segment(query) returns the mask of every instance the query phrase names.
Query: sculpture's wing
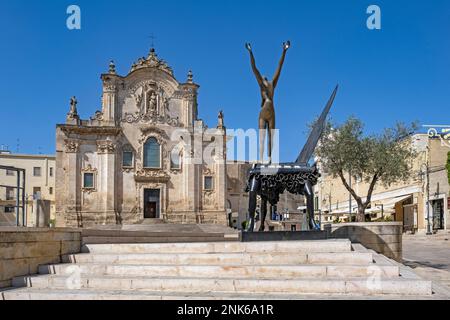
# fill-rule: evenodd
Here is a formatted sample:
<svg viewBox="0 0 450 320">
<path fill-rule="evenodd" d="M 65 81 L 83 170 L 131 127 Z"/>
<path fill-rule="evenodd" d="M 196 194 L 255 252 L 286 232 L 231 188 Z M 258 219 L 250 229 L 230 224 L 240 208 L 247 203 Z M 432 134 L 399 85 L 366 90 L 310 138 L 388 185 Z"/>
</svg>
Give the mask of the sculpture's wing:
<svg viewBox="0 0 450 320">
<path fill-rule="evenodd" d="M 312 156 L 319 140 L 323 132 L 325 124 L 326 119 L 336 96 L 338 88 L 338 86 L 336 86 L 326 106 L 321 115 L 315 124 L 302 151 L 301 152 L 296 161 L 296 163 L 303 164 L 307 164 Z"/>
</svg>

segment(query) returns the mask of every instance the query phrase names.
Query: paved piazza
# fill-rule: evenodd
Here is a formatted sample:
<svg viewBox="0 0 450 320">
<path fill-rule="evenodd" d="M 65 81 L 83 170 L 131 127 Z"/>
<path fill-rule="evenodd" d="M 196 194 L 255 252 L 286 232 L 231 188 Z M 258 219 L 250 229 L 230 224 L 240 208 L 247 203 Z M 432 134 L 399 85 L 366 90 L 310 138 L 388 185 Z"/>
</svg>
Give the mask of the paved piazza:
<svg viewBox="0 0 450 320">
<path fill-rule="evenodd" d="M 403 240 L 403 254 L 404 264 L 410 267 L 420 276 L 445 286 L 450 290 L 450 232 L 446 231 L 432 236 L 420 235 L 404 235 Z"/>
</svg>

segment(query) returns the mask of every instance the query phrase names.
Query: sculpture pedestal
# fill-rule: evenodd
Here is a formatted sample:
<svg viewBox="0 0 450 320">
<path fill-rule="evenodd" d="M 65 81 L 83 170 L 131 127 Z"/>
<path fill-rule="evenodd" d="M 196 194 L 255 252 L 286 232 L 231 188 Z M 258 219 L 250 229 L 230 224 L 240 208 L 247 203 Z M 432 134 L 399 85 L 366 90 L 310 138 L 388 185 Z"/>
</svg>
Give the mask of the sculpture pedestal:
<svg viewBox="0 0 450 320">
<path fill-rule="evenodd" d="M 326 231 L 313 230 L 309 231 L 284 231 L 262 232 L 240 232 L 240 242 L 249 242 L 272 241 L 289 241 L 312 240 L 324 240 L 328 239 L 328 234 Z"/>
</svg>

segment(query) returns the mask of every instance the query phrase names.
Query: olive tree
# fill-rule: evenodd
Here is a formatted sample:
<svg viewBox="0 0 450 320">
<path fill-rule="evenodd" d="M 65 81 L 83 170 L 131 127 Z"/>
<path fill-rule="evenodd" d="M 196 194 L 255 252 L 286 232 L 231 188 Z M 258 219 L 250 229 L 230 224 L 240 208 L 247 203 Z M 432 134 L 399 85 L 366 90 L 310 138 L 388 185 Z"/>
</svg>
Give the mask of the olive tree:
<svg viewBox="0 0 450 320">
<path fill-rule="evenodd" d="M 399 122 L 395 127 L 386 129 L 381 134 L 365 135 L 363 131 L 364 125 L 359 119 L 351 117 L 343 124 L 334 128 L 329 121 L 326 127 L 316 150 L 316 155 L 324 169 L 335 178 L 339 177 L 345 187 L 355 200 L 358 206 L 357 222 L 365 222 L 365 211 L 371 202 L 373 191 L 378 183 L 382 183 L 387 187 L 393 183 L 410 179 L 412 162 L 415 156 L 415 152 L 409 138 L 416 128 L 415 123 L 408 127 Z M 364 200 L 363 195 L 358 195 L 348 179 L 350 177 L 356 177 L 368 183 L 369 188 Z"/>
</svg>

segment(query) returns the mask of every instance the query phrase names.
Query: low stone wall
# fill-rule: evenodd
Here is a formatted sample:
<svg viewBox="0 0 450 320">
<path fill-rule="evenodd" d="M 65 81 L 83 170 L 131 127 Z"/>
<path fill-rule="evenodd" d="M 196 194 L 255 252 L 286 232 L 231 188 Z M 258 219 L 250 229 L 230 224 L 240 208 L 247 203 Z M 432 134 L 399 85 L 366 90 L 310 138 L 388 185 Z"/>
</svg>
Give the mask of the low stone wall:
<svg viewBox="0 0 450 320">
<path fill-rule="evenodd" d="M 55 263 L 60 263 L 62 260 L 62 255 L 81 252 L 81 230 L 77 229 L 24 228 L 7 227 L 0 227 L 0 288 L 11 286 L 11 281 L 13 277 L 32 274 L 36 274 L 39 265 Z"/>
<path fill-rule="evenodd" d="M 328 233 L 328 238 L 348 239 L 355 243 L 359 243 L 368 249 L 371 249 L 390 258 L 400 262 L 402 259 L 402 244 L 403 224 L 400 222 L 384 222 L 380 223 L 353 223 L 331 224 L 325 225 L 324 228 Z"/>
</svg>

